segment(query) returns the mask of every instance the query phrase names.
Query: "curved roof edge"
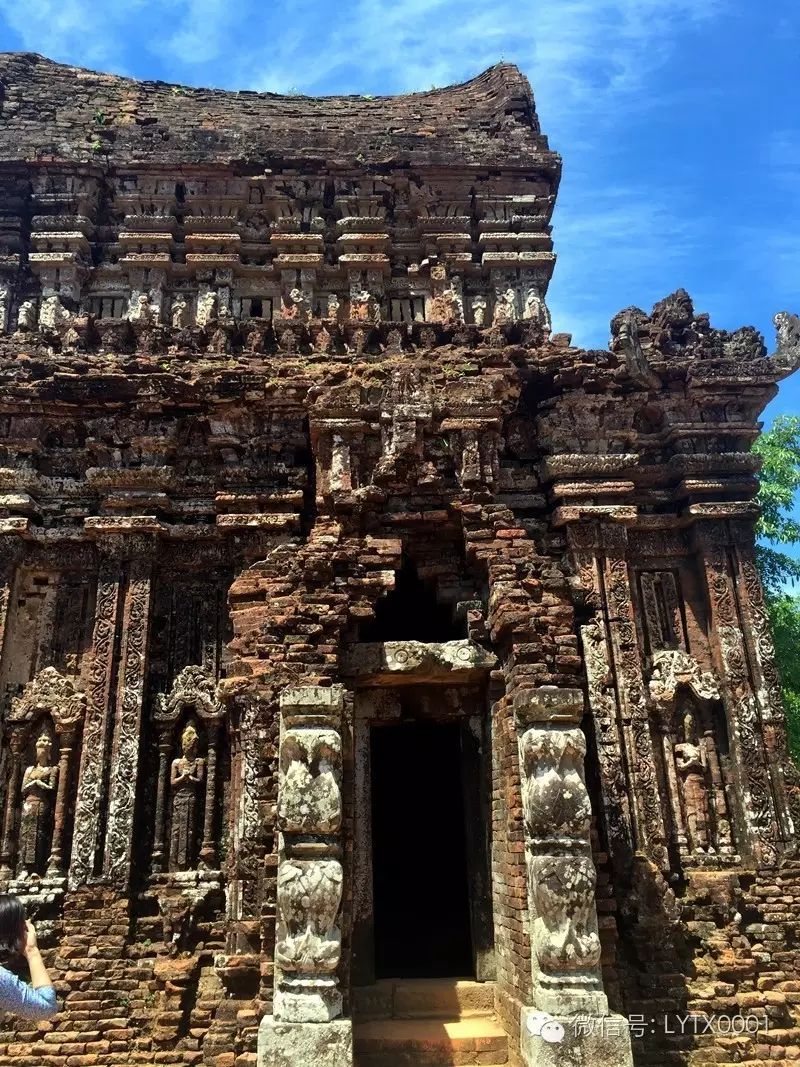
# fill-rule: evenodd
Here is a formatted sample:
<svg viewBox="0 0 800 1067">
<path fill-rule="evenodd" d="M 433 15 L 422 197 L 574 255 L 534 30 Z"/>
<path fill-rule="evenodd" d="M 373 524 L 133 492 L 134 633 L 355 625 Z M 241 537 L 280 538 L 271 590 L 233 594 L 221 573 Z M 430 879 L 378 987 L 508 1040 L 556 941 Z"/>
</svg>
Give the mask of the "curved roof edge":
<svg viewBox="0 0 800 1067">
<path fill-rule="evenodd" d="M 158 81 L 144 81 L 57 63 L 36 53 L 0 53 L 1 118 L 0 161 L 93 161 L 118 166 L 160 162 L 165 166 L 254 165 L 273 159 L 321 160 L 327 164 L 358 165 L 490 166 L 529 167 L 557 173 L 560 162 L 540 130 L 530 83 L 514 64 L 498 63 L 465 83 L 401 95 L 308 96 L 192 87 Z"/>
</svg>

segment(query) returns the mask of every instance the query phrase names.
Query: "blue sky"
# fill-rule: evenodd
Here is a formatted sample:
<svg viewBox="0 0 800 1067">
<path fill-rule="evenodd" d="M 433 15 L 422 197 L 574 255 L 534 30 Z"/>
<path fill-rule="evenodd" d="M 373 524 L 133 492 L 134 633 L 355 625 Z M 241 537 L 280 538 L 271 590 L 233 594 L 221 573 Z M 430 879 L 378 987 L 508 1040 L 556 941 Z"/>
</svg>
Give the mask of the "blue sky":
<svg viewBox="0 0 800 1067">
<path fill-rule="evenodd" d="M 469 78 L 500 59 L 516 62 L 531 79 L 543 128 L 564 158 L 564 177 L 553 225 L 559 260 L 550 293 L 555 329 L 572 332 L 576 344 L 605 347 L 611 315 L 630 303 L 645 307 L 682 285 L 717 326 L 755 325 L 773 342 L 772 314 L 779 309 L 800 310 L 800 9 L 795 0 L 368 0 L 132 0 L 0 0 L 0 48 L 39 51 L 57 60 L 132 75 L 198 85 L 319 94 L 348 92 L 377 94 L 423 90 Z M 766 415 L 800 411 L 800 373 L 783 386 Z"/>
</svg>

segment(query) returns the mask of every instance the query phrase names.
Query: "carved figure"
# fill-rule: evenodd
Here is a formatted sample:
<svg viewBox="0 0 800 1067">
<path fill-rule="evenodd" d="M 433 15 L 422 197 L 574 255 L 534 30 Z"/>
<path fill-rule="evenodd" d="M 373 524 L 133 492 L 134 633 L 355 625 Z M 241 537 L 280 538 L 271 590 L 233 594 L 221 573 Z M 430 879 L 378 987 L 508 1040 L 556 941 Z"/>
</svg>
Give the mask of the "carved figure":
<svg viewBox="0 0 800 1067">
<path fill-rule="evenodd" d="M 683 742 L 676 744 L 674 750 L 677 769 L 681 782 L 687 830 L 690 844 L 696 852 L 704 852 L 710 848 L 709 823 L 709 812 L 705 768 L 700 747 L 696 742 L 694 716 L 690 709 L 683 714 Z"/>
<path fill-rule="evenodd" d="M 353 280 L 350 287 L 350 320 L 372 323 L 376 324 L 380 322 L 380 306 L 374 295 L 367 289 L 362 286 L 360 280 Z"/>
<path fill-rule="evenodd" d="M 174 329 L 183 329 L 186 327 L 188 318 L 188 304 L 182 296 L 178 296 L 172 303 L 171 312 L 171 324 Z"/>
<path fill-rule="evenodd" d="M 433 290 L 433 294 L 428 317 L 430 321 L 448 324 L 464 322 L 463 294 L 463 284 L 460 278 L 456 276 L 448 280 L 445 266 L 437 265 L 431 269 L 431 282 Z"/>
<path fill-rule="evenodd" d="M 783 376 L 796 370 L 800 365 L 800 316 L 783 311 L 776 314 L 773 321 L 776 329 L 776 352 L 773 358 L 781 368 Z"/>
<path fill-rule="evenodd" d="M 169 864 L 170 870 L 185 870 L 193 866 L 196 840 L 198 797 L 204 779 L 205 761 L 197 755 L 199 737 L 196 728 L 190 723 L 185 727 L 181 736 L 182 756 L 172 761 L 170 781 L 172 793 L 172 809 Z"/>
<path fill-rule="evenodd" d="M 8 317 L 10 298 L 10 293 L 7 287 L 0 285 L 0 332 L 5 332 L 8 324 Z"/>
<path fill-rule="evenodd" d="M 596 872 L 591 857 L 534 856 L 529 858 L 530 876 L 536 908 L 532 931 L 538 961 L 543 970 L 560 974 L 594 968 L 599 964 L 601 952 L 595 909 L 595 894 Z"/>
<path fill-rule="evenodd" d="M 494 312 L 494 317 L 493 321 L 494 325 L 500 325 L 516 321 L 517 317 L 517 293 L 514 287 L 509 285 L 507 288 L 499 290 L 496 298 Z"/>
<path fill-rule="evenodd" d="M 39 313 L 39 326 L 45 330 L 57 332 L 68 325 L 72 317 L 69 311 L 63 307 L 58 296 L 54 295 L 46 298 L 42 301 Z"/>
<path fill-rule="evenodd" d="M 218 299 L 216 292 L 210 290 L 198 297 L 196 320 L 197 326 L 204 327 L 216 316 Z"/>
<path fill-rule="evenodd" d="M 31 300 L 27 300 L 22 303 L 18 311 L 17 320 L 17 326 L 20 331 L 27 332 L 35 330 L 37 326 L 37 316 L 35 303 Z"/>
<path fill-rule="evenodd" d="M 236 332 L 236 323 L 228 307 L 224 305 L 218 309 L 216 328 L 213 333 L 209 346 L 210 351 L 216 353 L 230 353 L 233 349 L 234 336 Z"/>
<path fill-rule="evenodd" d="M 471 304 L 474 324 L 479 327 L 483 327 L 486 321 L 487 303 L 486 299 L 481 295 L 473 297 Z"/>
<path fill-rule="evenodd" d="M 276 961 L 283 970 L 292 972 L 323 973 L 334 971 L 338 964 L 341 951 L 341 935 L 336 923 L 341 898 L 343 877 L 340 862 L 333 860 L 283 862 L 279 868 L 277 892 L 279 919 Z"/>
<path fill-rule="evenodd" d="M 527 289 L 522 319 L 537 322 L 546 334 L 550 334 L 552 326 L 549 310 L 542 295 L 537 286 L 532 285 Z"/>
<path fill-rule="evenodd" d="M 58 766 L 52 764 L 52 741 L 49 731 L 43 729 L 36 741 L 36 763 L 26 768 L 22 783 L 22 810 L 19 852 L 19 870 L 28 874 L 42 874 L 46 866 L 52 839 L 53 819 L 59 771 Z"/>
<path fill-rule="evenodd" d="M 554 730 L 546 728 L 533 728 L 526 731 L 521 741 L 521 753 L 525 776 L 523 790 L 523 805 L 526 825 L 533 841 L 543 838 L 552 833 L 577 837 L 588 834 L 591 818 L 591 805 L 583 777 L 583 763 L 586 751 L 585 735 L 578 727 L 566 730 Z"/>
<path fill-rule="evenodd" d="M 130 322 L 143 326 L 153 324 L 156 319 L 155 311 L 150 303 L 147 295 L 141 292 L 132 303 L 127 316 Z"/>
<path fill-rule="evenodd" d="M 328 295 L 327 302 L 327 317 L 330 319 L 338 319 L 341 304 L 336 293 L 332 293 Z"/>
<path fill-rule="evenodd" d="M 330 832 L 339 829 L 341 818 L 341 739 L 335 730 L 291 730 L 286 733 L 281 747 L 280 762 L 279 821 L 282 829 L 300 832 Z"/>
<path fill-rule="evenodd" d="M 777 351 L 781 353 L 800 345 L 800 316 L 782 311 L 776 314 L 773 320 L 776 330 Z"/>
<path fill-rule="evenodd" d="M 300 322 L 307 322 L 311 316 L 311 302 L 308 293 L 298 287 L 294 287 L 290 291 L 282 309 L 282 317 Z"/>
</svg>

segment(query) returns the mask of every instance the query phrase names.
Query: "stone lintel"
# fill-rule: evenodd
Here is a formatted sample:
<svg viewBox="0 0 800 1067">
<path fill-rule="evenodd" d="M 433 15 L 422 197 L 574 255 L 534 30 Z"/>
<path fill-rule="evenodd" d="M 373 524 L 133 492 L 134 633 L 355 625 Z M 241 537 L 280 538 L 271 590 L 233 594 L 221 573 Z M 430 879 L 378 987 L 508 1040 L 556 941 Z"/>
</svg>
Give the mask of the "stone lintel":
<svg viewBox="0 0 800 1067">
<path fill-rule="evenodd" d="M 696 519 L 750 519 L 754 521 L 760 516 L 760 508 L 754 501 L 719 501 L 717 502 L 700 502 L 691 504 L 687 510 L 690 517 Z"/>
<path fill-rule="evenodd" d="M 438 643 L 430 643 L 415 641 L 397 641 L 355 644 L 346 649 L 343 662 L 343 675 L 357 679 L 357 685 L 375 687 L 390 685 L 427 683 L 456 684 L 470 684 L 497 665 L 496 656 L 469 639 Z"/>
<path fill-rule="evenodd" d="M 529 689 L 518 691 L 514 697 L 514 709 L 518 725 L 522 728 L 539 723 L 579 723 L 584 713 L 584 694 L 581 689 L 573 688 L 541 687 L 537 689 Z"/>
<path fill-rule="evenodd" d="M 553 526 L 560 527 L 573 523 L 594 520 L 612 522 L 628 525 L 633 525 L 637 519 L 637 506 L 612 504 L 602 505 L 594 505 L 576 504 L 562 506 L 555 509 L 553 516 Z"/>
</svg>

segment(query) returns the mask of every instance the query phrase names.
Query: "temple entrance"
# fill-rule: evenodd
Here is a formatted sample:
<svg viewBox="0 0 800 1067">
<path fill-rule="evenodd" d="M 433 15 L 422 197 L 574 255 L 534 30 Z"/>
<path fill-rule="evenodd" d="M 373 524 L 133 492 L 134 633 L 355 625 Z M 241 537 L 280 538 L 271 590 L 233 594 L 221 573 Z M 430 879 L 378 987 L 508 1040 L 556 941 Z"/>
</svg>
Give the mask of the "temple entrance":
<svg viewBox="0 0 800 1067">
<path fill-rule="evenodd" d="M 417 722 L 372 726 L 371 735 L 372 826 L 375 977 L 469 977 L 475 974 L 470 911 L 470 891 L 461 726 L 456 722 Z"/>
</svg>

